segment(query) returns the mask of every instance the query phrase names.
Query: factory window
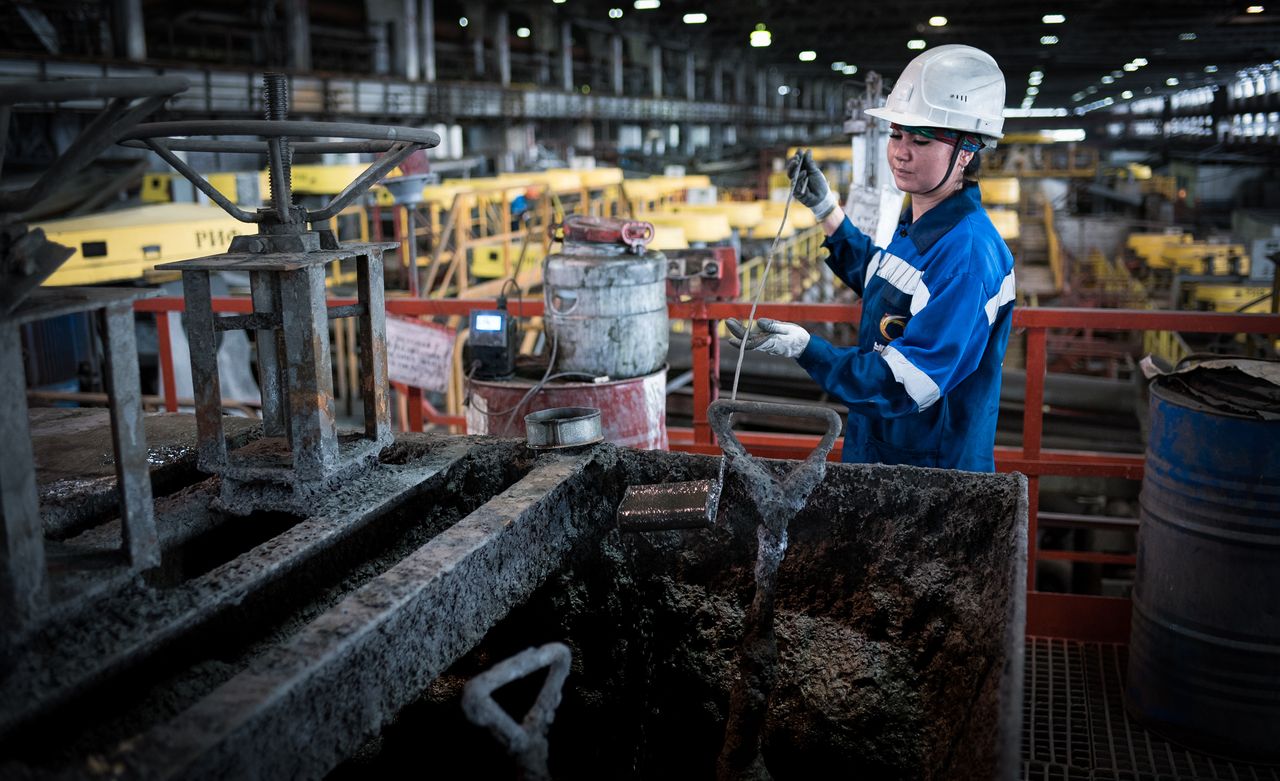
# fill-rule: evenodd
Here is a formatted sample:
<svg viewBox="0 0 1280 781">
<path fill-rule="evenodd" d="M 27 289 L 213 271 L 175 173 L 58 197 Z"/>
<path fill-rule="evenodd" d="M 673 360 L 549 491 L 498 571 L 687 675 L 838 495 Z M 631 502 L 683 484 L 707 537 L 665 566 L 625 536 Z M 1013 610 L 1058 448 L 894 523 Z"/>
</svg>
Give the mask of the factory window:
<svg viewBox="0 0 1280 781">
<path fill-rule="evenodd" d="M 107 242 L 103 241 L 94 241 L 92 242 L 83 242 L 81 245 L 81 254 L 83 258 L 102 257 L 107 255 Z"/>
</svg>

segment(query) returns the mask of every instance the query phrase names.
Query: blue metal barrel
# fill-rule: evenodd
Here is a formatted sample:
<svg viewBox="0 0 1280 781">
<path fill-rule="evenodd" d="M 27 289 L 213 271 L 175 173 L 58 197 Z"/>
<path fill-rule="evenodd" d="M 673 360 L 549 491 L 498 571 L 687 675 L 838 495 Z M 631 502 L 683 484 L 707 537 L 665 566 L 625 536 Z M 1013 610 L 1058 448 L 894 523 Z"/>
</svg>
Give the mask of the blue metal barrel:
<svg viewBox="0 0 1280 781">
<path fill-rule="evenodd" d="M 1280 405 L 1267 410 L 1275 393 L 1236 371 L 1225 389 L 1214 374 L 1196 370 L 1201 377 L 1188 384 L 1189 374 L 1160 378 L 1151 387 L 1150 432 L 1142 492 L 1137 572 L 1134 591 L 1126 702 L 1131 715 L 1150 728 L 1195 748 L 1239 758 L 1280 760 L 1280 419 Z"/>
</svg>

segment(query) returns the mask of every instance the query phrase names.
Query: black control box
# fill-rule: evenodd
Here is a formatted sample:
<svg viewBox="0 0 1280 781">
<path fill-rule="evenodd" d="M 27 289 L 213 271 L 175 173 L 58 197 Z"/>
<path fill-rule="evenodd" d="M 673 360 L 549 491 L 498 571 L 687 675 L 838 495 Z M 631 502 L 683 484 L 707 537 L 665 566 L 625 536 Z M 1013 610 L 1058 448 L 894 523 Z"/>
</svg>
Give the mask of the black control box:
<svg viewBox="0 0 1280 781">
<path fill-rule="evenodd" d="M 504 309 L 491 310 L 473 310 L 470 314 L 470 334 L 468 338 L 466 363 L 469 367 L 477 363 L 473 376 L 479 379 L 503 379 L 514 375 L 517 347 L 516 320 Z"/>
</svg>

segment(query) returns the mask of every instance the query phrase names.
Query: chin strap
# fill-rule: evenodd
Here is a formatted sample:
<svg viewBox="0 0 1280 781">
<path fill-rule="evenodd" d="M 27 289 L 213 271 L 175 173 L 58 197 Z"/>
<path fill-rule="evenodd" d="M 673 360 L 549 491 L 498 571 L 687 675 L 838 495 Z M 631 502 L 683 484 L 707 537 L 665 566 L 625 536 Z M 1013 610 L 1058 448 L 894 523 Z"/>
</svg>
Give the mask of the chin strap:
<svg viewBox="0 0 1280 781">
<path fill-rule="evenodd" d="M 958 158 L 959 153 L 962 151 L 960 145 L 956 144 L 953 148 L 953 152 L 950 158 L 948 166 L 944 175 L 937 185 L 929 190 L 921 194 L 926 195 L 931 194 L 943 187 L 950 177 Z"/>
</svg>

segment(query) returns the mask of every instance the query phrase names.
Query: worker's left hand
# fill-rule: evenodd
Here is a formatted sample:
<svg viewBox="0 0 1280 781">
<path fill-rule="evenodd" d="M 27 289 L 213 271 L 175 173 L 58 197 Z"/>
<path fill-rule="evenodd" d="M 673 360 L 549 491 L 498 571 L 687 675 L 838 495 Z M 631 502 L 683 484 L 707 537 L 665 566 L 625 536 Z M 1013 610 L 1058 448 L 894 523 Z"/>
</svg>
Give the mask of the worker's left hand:
<svg viewBox="0 0 1280 781">
<path fill-rule="evenodd" d="M 767 318 L 762 318 L 756 321 L 746 342 L 747 348 L 785 357 L 798 358 L 804 351 L 810 341 L 810 334 L 802 327 L 792 323 L 775 321 Z M 746 329 L 737 319 L 727 319 L 726 325 L 731 334 L 730 343 L 736 347 L 741 346 Z"/>
</svg>

